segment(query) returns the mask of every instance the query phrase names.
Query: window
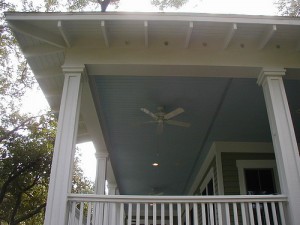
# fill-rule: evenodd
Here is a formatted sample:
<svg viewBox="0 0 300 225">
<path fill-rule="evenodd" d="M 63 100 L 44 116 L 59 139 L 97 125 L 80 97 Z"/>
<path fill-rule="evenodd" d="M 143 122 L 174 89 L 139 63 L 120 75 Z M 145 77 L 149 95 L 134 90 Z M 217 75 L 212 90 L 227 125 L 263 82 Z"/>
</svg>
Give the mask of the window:
<svg viewBox="0 0 300 225">
<path fill-rule="evenodd" d="M 261 194 L 272 194 L 280 192 L 276 166 L 275 160 L 237 160 L 238 173 L 239 177 L 240 194 L 252 194 L 256 195 Z"/>
</svg>

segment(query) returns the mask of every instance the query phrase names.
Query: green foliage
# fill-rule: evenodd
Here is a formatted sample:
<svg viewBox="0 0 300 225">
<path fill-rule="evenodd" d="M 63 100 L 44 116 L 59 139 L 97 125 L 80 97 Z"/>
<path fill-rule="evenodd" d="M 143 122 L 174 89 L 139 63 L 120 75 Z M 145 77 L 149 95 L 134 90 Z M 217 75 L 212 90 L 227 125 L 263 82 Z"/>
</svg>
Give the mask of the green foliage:
<svg viewBox="0 0 300 225">
<path fill-rule="evenodd" d="M 168 7 L 172 7 L 179 8 L 181 7 L 189 1 L 187 0 L 151 0 L 151 4 L 153 4 L 155 6 L 159 7 L 160 10 L 163 10 Z"/>
<path fill-rule="evenodd" d="M 278 9 L 279 13 L 284 16 L 292 16 L 296 17 L 300 16 L 300 1 L 298 0 L 279 0 L 276 2 Z"/>
</svg>

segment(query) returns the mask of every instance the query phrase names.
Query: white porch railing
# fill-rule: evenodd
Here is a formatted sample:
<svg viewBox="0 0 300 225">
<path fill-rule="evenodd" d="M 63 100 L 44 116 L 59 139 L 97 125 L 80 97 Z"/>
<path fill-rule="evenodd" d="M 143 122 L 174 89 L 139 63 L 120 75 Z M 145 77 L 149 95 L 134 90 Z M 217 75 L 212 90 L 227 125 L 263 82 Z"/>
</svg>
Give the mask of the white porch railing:
<svg viewBox="0 0 300 225">
<path fill-rule="evenodd" d="M 83 195 L 72 194 L 68 197 L 70 209 L 69 210 L 68 225 L 286 225 L 285 214 L 285 205 L 287 201 L 287 197 L 282 195 L 269 195 L 251 196 L 247 195 L 223 196 L 127 196 L 121 195 L 115 196 Z"/>
</svg>

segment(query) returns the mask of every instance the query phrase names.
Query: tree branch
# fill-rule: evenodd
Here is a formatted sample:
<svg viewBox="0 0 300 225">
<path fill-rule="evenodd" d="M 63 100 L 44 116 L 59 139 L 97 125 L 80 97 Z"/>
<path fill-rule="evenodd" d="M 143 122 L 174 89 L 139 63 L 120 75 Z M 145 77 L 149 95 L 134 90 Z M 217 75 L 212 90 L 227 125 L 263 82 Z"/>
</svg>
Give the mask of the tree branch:
<svg viewBox="0 0 300 225">
<path fill-rule="evenodd" d="M 30 218 L 39 213 L 46 207 L 46 203 L 43 203 L 43 204 L 38 207 L 37 207 L 32 211 L 26 214 L 15 220 L 16 225 L 17 224 Z"/>
</svg>

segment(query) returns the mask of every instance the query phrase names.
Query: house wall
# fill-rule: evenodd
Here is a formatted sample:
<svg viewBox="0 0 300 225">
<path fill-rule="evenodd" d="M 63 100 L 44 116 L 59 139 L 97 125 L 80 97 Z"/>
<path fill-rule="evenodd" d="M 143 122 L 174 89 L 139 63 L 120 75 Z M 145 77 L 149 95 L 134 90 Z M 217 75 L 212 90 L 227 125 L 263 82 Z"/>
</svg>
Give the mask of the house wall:
<svg viewBox="0 0 300 225">
<path fill-rule="evenodd" d="M 275 156 L 274 153 L 238 153 L 222 152 L 221 154 L 222 170 L 223 174 L 224 194 L 227 195 L 239 195 L 240 193 L 238 170 L 236 163 L 237 160 L 275 160 Z"/>
<path fill-rule="evenodd" d="M 213 171 L 213 177 L 214 187 L 214 191 L 215 195 L 218 195 L 218 185 L 216 164 L 216 157 L 214 157 L 208 167 L 207 167 L 205 172 L 199 183 L 197 188 L 195 192 L 194 191 L 194 195 L 201 195 L 201 188 L 204 184 L 205 181 L 206 183 L 206 179 L 211 170 Z"/>
</svg>

